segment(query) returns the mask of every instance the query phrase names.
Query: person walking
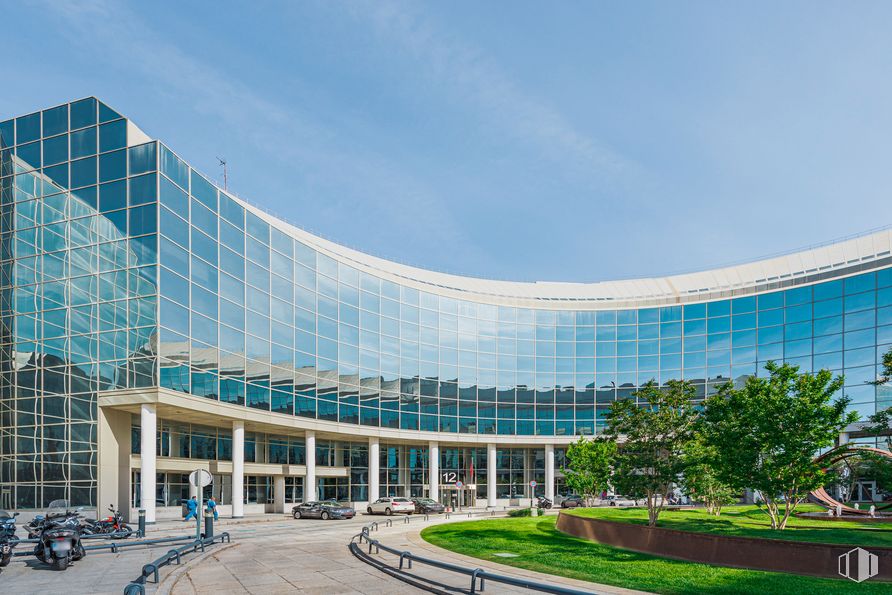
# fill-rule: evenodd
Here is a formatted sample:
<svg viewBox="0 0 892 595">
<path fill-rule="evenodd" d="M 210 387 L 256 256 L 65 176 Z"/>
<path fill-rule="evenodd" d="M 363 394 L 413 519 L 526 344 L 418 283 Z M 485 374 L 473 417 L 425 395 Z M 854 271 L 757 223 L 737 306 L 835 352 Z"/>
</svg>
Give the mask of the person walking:
<svg viewBox="0 0 892 595">
<path fill-rule="evenodd" d="M 191 518 L 197 518 L 197 512 L 198 504 L 195 496 L 192 496 L 187 502 L 187 514 L 183 521 L 187 521 Z"/>
<path fill-rule="evenodd" d="M 218 520 L 218 516 L 217 505 L 213 496 L 211 494 L 207 501 L 206 508 L 207 512 L 212 513 L 215 521 Z"/>
</svg>

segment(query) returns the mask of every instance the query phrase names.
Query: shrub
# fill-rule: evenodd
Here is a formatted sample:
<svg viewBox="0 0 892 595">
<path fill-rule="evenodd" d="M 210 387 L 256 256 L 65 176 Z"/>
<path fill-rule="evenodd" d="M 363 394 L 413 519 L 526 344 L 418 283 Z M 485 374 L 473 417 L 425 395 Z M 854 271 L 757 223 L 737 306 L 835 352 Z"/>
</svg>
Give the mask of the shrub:
<svg viewBox="0 0 892 595">
<path fill-rule="evenodd" d="M 525 508 L 523 509 L 517 509 L 509 511 L 508 514 L 509 517 L 531 517 L 531 508 Z"/>
</svg>

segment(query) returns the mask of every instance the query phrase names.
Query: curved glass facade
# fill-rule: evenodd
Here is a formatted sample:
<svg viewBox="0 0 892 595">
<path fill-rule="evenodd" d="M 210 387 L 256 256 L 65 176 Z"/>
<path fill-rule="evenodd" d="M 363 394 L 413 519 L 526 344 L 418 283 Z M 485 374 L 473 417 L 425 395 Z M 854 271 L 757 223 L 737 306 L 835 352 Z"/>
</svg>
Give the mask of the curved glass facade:
<svg viewBox="0 0 892 595">
<path fill-rule="evenodd" d="M 15 502 L 26 503 L 67 496 L 76 501 L 96 489 L 97 398 L 110 390 L 162 388 L 242 407 L 340 424 L 346 434 L 351 427 L 439 433 L 444 442 L 457 435 L 527 436 L 569 438 L 600 432 L 609 404 L 632 394 L 643 382 L 685 378 L 696 382 L 702 399 L 721 383 L 755 374 L 770 360 L 792 362 L 807 370 L 826 368 L 845 375 L 852 408 L 864 416 L 892 403 L 892 398 L 872 385 L 882 353 L 892 347 L 892 270 L 887 257 L 780 290 L 741 289 L 734 298 L 612 310 L 591 301 L 575 310 L 544 300 L 534 308 L 525 300 L 493 297 L 462 299 L 458 292 L 400 278 L 342 256 L 222 191 L 162 144 L 146 137 L 117 113 L 95 99 L 87 99 L 0 123 L 2 214 L 2 312 L 0 410 L 0 488 L 16 490 Z"/>
</svg>

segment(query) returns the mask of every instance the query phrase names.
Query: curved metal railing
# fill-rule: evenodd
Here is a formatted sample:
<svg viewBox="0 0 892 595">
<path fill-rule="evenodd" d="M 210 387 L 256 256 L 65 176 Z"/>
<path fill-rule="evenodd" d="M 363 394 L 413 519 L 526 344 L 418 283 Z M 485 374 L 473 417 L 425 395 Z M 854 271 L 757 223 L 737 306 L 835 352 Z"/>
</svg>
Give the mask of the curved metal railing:
<svg viewBox="0 0 892 595">
<path fill-rule="evenodd" d="M 551 593 L 557 595 L 595 595 L 595 591 L 586 591 L 492 572 L 478 567 L 472 568 L 417 555 L 407 550 L 401 550 L 387 546 L 379 540 L 370 537 L 370 531 L 379 529 L 379 522 L 376 521 L 363 526 L 360 533 L 352 537 L 348 547 L 356 557 L 383 570 L 382 565 L 391 571 L 387 573 L 412 584 L 436 593 L 445 593 L 450 592 L 419 584 L 419 577 L 414 577 L 404 571 L 412 569 L 413 562 L 470 577 L 469 593 L 475 594 L 484 590 L 485 582 L 489 581 L 544 593 Z M 383 550 L 399 558 L 399 566 L 394 568 L 371 558 L 373 549 L 376 554 Z M 487 513 L 467 513 L 468 518 L 475 516 L 495 516 L 495 510 Z M 364 539 L 368 546 L 368 552 L 363 552 L 361 546 Z M 392 526 L 392 519 L 386 519 L 385 526 Z M 448 518 L 456 513 L 445 513 L 445 518 Z M 404 523 L 410 523 L 410 518 L 406 515 Z M 424 515 L 424 520 L 428 520 L 428 515 Z"/>
</svg>

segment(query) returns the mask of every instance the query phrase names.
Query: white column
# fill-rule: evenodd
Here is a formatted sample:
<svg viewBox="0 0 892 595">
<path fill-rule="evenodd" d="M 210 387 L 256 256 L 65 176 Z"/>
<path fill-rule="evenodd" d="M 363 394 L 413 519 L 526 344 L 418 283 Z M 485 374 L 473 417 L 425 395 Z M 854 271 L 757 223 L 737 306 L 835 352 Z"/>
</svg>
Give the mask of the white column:
<svg viewBox="0 0 892 595">
<path fill-rule="evenodd" d="M 232 427 L 232 518 L 242 518 L 244 515 L 244 422 L 239 420 L 235 420 Z"/>
<path fill-rule="evenodd" d="M 554 445 L 548 443 L 545 447 L 545 497 L 553 501 L 554 499 L 555 475 L 555 464 Z"/>
<path fill-rule="evenodd" d="M 838 446 L 842 446 L 848 443 L 850 439 L 849 437 L 849 433 L 847 432 L 841 432 L 838 437 Z"/>
<path fill-rule="evenodd" d="M 274 484 L 274 505 L 276 513 L 284 513 L 286 509 L 285 500 L 285 476 L 273 476 Z"/>
<path fill-rule="evenodd" d="M 317 492 L 315 468 L 316 467 L 315 434 L 313 431 L 306 431 L 305 440 L 305 448 L 306 470 L 304 490 L 304 502 L 316 501 L 318 497 Z"/>
<path fill-rule="evenodd" d="M 369 488 L 368 497 L 370 503 L 380 499 L 380 446 L 378 437 L 370 437 L 368 454 L 369 460 Z"/>
<path fill-rule="evenodd" d="M 497 452 L 496 444 L 492 443 L 487 445 L 487 504 L 490 508 L 495 507 L 497 498 L 496 479 Z"/>
<path fill-rule="evenodd" d="M 408 461 L 408 445 L 403 444 L 398 448 L 398 479 L 400 486 L 400 493 L 396 494 L 397 496 L 408 497 L 410 496 Z"/>
<path fill-rule="evenodd" d="M 438 442 L 432 440 L 429 444 L 429 498 L 439 502 L 439 451 Z"/>
<path fill-rule="evenodd" d="M 156 519 L 155 503 L 156 495 L 156 454 L 157 426 L 156 405 L 152 403 L 143 403 L 141 407 L 141 442 L 140 446 L 141 460 L 141 477 L 140 496 L 141 506 L 146 512 L 146 523 L 154 523 Z"/>
</svg>

